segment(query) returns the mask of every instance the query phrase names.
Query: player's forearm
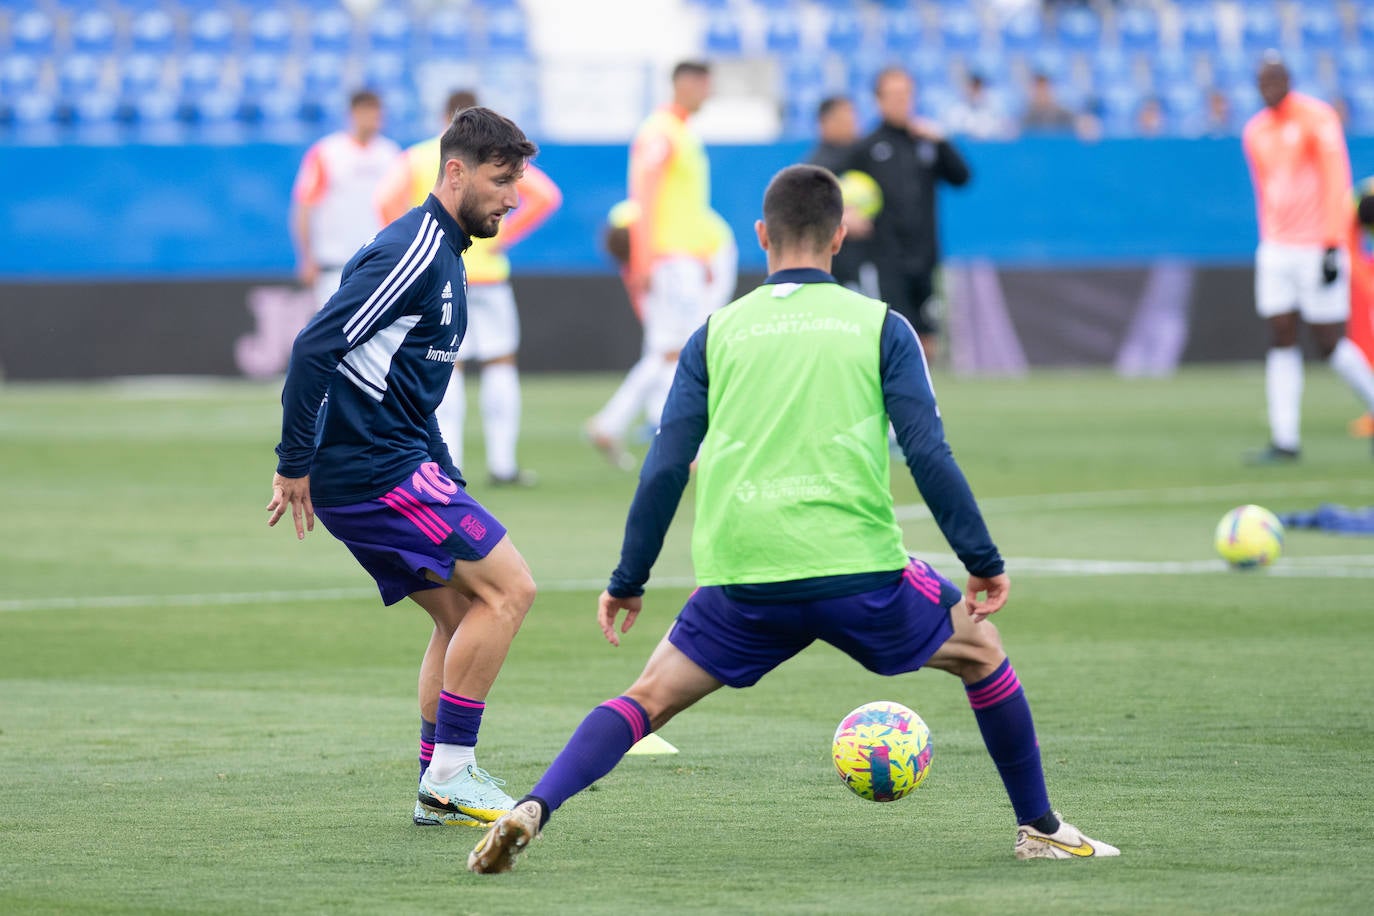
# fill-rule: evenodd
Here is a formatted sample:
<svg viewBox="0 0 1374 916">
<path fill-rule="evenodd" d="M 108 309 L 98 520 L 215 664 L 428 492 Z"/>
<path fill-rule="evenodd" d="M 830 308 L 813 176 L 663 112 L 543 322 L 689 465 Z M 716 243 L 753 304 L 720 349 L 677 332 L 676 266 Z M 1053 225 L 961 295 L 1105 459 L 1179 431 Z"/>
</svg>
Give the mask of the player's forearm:
<svg viewBox="0 0 1374 916">
<path fill-rule="evenodd" d="M 945 445 L 942 449 L 908 458 L 908 466 L 925 502 L 946 540 L 969 572 L 974 575 L 990 577 L 1004 573 L 1004 565 L 1001 555 L 991 537 L 965 477 Z"/>
<path fill-rule="evenodd" d="M 311 232 L 311 208 L 304 204 L 298 204 L 293 211 L 293 237 L 296 248 L 297 263 L 302 264 L 313 261 L 313 250 Z"/>
</svg>

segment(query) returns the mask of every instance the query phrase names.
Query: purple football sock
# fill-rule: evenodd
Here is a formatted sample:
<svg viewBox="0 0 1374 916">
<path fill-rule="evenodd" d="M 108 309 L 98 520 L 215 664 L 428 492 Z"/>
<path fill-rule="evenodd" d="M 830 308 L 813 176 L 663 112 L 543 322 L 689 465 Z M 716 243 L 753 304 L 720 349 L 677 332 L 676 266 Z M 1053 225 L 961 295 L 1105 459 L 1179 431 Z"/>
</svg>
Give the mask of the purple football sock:
<svg viewBox="0 0 1374 916">
<path fill-rule="evenodd" d="M 1014 809 L 1018 824 L 1026 824 L 1039 819 L 1051 811 L 1030 707 L 1014 670 L 1007 658 L 990 676 L 966 687 L 968 698 L 988 751 L 998 770 Z"/>
<path fill-rule="evenodd" d="M 434 750 L 436 729 L 436 724 L 427 720 L 422 717 L 421 734 L 419 746 L 419 769 L 421 778 L 427 769 L 432 758 Z"/>
<path fill-rule="evenodd" d="M 549 813 L 556 810 L 568 799 L 610 772 L 632 746 L 650 732 L 650 717 L 634 699 L 622 696 L 603 703 L 588 714 L 542 777 L 529 794 L 544 802 Z"/>
<path fill-rule="evenodd" d="M 437 712 L 436 733 L 436 743 L 470 746 L 476 746 L 485 703 L 445 691 L 441 691 Z"/>
</svg>

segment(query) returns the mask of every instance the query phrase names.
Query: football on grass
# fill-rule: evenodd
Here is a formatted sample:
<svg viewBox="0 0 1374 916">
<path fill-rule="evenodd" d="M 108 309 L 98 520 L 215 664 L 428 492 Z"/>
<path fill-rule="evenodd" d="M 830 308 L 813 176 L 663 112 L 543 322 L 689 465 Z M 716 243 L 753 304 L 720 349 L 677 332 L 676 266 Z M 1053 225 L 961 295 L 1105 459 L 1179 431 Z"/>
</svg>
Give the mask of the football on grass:
<svg viewBox="0 0 1374 916">
<path fill-rule="evenodd" d="M 917 713 L 901 704 L 888 701 L 866 703 L 844 717 L 834 735 L 832 747 L 833 761 L 840 778 L 857 795 L 869 801 L 886 802 L 902 798 L 919 787 L 929 771 L 932 755 L 930 732 L 926 724 Z"/>
<path fill-rule="evenodd" d="M 1226 513 L 1219 523 L 1215 533 L 1215 545 L 1220 556 L 1234 568 L 1250 568 L 1268 565 L 1278 558 L 1282 550 L 1284 537 L 1284 528 L 1278 518 L 1265 508 L 1253 504 L 1237 507 Z"/>
</svg>

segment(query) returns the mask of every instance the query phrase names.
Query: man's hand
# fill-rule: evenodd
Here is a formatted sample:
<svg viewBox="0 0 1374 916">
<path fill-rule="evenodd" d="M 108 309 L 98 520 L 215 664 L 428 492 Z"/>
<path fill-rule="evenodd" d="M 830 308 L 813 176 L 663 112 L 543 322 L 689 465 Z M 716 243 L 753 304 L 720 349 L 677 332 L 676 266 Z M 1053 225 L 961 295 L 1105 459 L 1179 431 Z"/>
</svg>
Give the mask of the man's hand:
<svg viewBox="0 0 1374 916">
<path fill-rule="evenodd" d="M 317 264 L 313 258 L 308 258 L 298 263 L 297 276 L 299 281 L 303 288 L 308 289 L 312 289 L 317 280 L 319 275 L 319 269 Z"/>
<path fill-rule="evenodd" d="M 599 599 L 598 621 L 604 636 L 612 645 L 618 647 L 621 641 L 615 630 L 615 624 L 619 611 L 624 609 L 627 613 L 619 632 L 627 633 L 634 623 L 642 608 L 642 597 L 617 598 L 604 590 Z"/>
<path fill-rule="evenodd" d="M 298 539 L 304 539 L 306 530 L 313 531 L 315 517 L 310 496 L 309 477 L 289 478 L 274 473 L 272 485 L 272 498 L 266 508 L 272 513 L 268 521 L 269 527 L 274 526 L 290 506 Z"/>
<path fill-rule="evenodd" d="M 631 268 L 624 274 L 624 281 L 629 295 L 632 300 L 643 296 L 648 292 L 650 285 L 650 271 L 641 269 Z"/>
<path fill-rule="evenodd" d="M 1006 603 L 1009 592 L 1010 584 L 1008 576 L 1004 573 L 997 576 L 988 578 L 970 575 L 965 593 L 965 600 L 970 614 L 977 623 L 1000 610 Z M 981 593 L 986 593 L 986 597 L 981 601 L 976 597 Z"/>
<path fill-rule="evenodd" d="M 842 221 L 846 228 L 848 237 L 859 239 L 865 239 L 873 234 L 873 224 L 871 219 L 860 212 L 857 208 L 848 206 L 843 211 Z"/>
<path fill-rule="evenodd" d="M 1329 247 L 1325 249 L 1322 261 L 1322 276 L 1323 284 L 1328 286 L 1336 282 L 1340 275 L 1339 249 L 1335 247 Z"/>
<path fill-rule="evenodd" d="M 908 124 L 908 130 L 912 137 L 938 143 L 946 138 L 944 132 L 936 122 L 926 119 L 917 117 L 911 119 Z"/>
</svg>

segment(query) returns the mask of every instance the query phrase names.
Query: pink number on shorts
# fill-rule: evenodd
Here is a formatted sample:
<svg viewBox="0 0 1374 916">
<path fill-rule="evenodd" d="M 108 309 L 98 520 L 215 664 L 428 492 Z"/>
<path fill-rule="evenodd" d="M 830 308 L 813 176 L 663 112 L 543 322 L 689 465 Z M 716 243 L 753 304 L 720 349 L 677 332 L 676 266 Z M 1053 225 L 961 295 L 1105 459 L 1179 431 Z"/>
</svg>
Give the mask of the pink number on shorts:
<svg viewBox="0 0 1374 916">
<path fill-rule="evenodd" d="M 458 484 L 448 478 L 435 462 L 425 462 L 413 476 L 411 483 L 413 488 L 419 493 L 425 494 L 446 505 L 450 503 L 452 495 L 456 493 L 459 488 Z"/>
</svg>

